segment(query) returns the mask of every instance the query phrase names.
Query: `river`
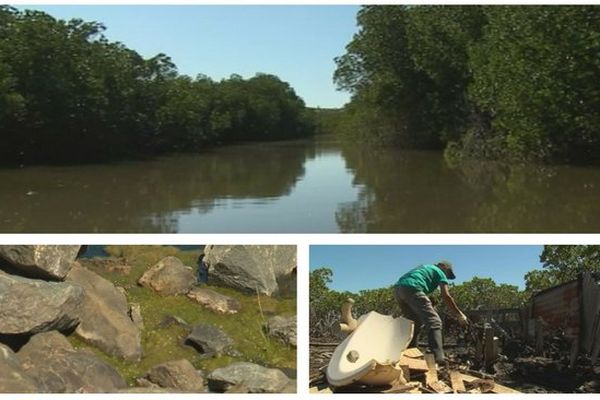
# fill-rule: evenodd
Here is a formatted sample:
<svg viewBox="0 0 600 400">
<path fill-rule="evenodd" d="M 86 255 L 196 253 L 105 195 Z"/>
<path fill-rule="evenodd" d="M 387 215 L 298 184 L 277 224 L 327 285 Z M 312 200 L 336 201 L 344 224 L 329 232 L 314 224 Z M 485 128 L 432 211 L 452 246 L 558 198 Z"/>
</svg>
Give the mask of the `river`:
<svg viewBox="0 0 600 400">
<path fill-rule="evenodd" d="M 175 155 L 148 161 L 125 162 L 97 165 L 0 169 L 0 233 L 27 232 L 138 233 L 142 232 L 233 233 L 295 233 L 376 232 L 395 233 L 418 232 L 431 233 L 510 232 L 600 232 L 600 169 L 563 166 L 550 167 L 532 166 L 511 167 L 483 162 L 452 169 L 446 164 L 440 152 L 387 149 L 369 150 L 360 146 L 342 146 L 329 136 L 315 139 L 268 143 L 241 144 L 211 149 L 196 155 Z"/>
</svg>

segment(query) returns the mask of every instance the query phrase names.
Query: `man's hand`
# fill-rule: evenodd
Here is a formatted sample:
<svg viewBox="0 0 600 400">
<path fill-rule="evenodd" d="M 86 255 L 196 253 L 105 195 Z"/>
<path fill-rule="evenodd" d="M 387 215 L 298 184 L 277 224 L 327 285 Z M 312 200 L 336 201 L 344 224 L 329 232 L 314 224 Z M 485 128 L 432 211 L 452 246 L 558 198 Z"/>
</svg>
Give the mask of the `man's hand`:
<svg viewBox="0 0 600 400">
<path fill-rule="evenodd" d="M 462 326 L 467 326 L 469 325 L 469 321 L 467 317 L 463 312 L 459 311 L 458 315 L 458 319 Z"/>
</svg>

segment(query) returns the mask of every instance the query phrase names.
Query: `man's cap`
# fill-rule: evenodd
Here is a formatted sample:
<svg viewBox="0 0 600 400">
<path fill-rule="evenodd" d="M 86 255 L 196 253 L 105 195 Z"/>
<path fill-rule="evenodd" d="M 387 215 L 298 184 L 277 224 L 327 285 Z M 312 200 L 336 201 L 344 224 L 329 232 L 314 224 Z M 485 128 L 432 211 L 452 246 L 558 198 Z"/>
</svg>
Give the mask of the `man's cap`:
<svg viewBox="0 0 600 400">
<path fill-rule="evenodd" d="M 447 267 L 447 269 L 446 273 L 448 278 L 452 280 L 456 278 L 455 273 L 454 275 L 452 263 L 446 260 L 441 260 L 443 261 L 439 261 L 436 265 L 438 266 L 443 265 Z"/>
</svg>

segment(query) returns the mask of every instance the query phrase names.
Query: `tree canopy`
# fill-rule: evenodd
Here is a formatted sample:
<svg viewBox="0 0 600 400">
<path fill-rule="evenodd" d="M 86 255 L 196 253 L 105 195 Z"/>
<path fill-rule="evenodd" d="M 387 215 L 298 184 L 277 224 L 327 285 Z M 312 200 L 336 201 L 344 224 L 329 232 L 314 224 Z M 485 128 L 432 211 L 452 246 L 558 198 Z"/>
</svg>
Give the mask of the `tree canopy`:
<svg viewBox="0 0 600 400">
<path fill-rule="evenodd" d="M 357 15 L 358 32 L 346 48 L 346 53 L 336 59 L 335 81 L 340 89 L 350 91 L 352 98 L 337 129 L 354 140 L 397 145 L 414 148 L 446 148 L 448 157 L 457 160 L 465 158 L 491 158 L 505 160 L 582 163 L 600 162 L 600 92 L 595 84 L 600 78 L 600 60 L 597 56 L 600 49 L 600 6 L 447 6 L 433 5 L 393 6 L 364 6 Z"/>
<path fill-rule="evenodd" d="M 103 34 L 105 27 L 100 23 L 73 19 L 69 21 L 58 20 L 43 12 L 26 10 L 22 12 L 7 6 L 0 6 L 0 130 L 4 144 L 0 148 L 0 161 L 5 164 L 22 164 L 42 162 L 65 163 L 135 157 L 173 151 L 194 151 L 206 146 L 242 140 L 275 140 L 311 134 L 315 127 L 303 102 L 289 85 L 273 75 L 258 74 L 248 80 L 235 75 L 218 83 L 203 75 L 192 78 L 180 74 L 169 56 L 161 53 L 147 59 L 121 43 L 108 41 Z"/>
</svg>

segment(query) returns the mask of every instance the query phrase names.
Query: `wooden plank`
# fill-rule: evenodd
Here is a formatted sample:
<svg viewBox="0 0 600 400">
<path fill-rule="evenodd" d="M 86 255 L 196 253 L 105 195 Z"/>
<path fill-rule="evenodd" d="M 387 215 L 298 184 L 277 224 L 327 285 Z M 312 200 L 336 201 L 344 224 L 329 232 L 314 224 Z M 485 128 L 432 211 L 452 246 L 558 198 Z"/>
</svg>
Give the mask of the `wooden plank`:
<svg viewBox="0 0 600 400">
<path fill-rule="evenodd" d="M 492 393 L 522 393 L 518 391 L 508 387 L 494 383 L 494 388 L 492 389 Z M 461 373 L 460 375 L 462 380 L 465 382 L 471 383 L 475 381 L 482 379 L 480 378 L 468 375 Z"/>
<path fill-rule="evenodd" d="M 411 380 L 410 375 L 410 369 L 408 365 L 399 365 L 399 366 L 402 370 L 402 376 L 407 382 Z"/>
<path fill-rule="evenodd" d="M 477 379 L 477 380 L 470 383 L 470 386 L 474 386 L 474 387 L 479 389 L 482 393 L 492 393 L 495 386 L 495 382 L 493 380 L 489 379 Z"/>
<path fill-rule="evenodd" d="M 460 372 L 455 370 L 450 370 L 449 372 L 451 383 L 452 388 L 454 393 L 461 393 L 466 391 L 463 380 L 462 380 Z"/>
<path fill-rule="evenodd" d="M 382 393 L 420 393 L 419 388 L 421 387 L 421 383 L 419 382 L 409 382 L 405 384 L 393 385 L 392 388 L 383 391 Z"/>
<path fill-rule="evenodd" d="M 423 357 L 424 354 L 417 348 L 408 348 L 401 354 L 404 356 L 411 358 L 419 358 Z"/>
<path fill-rule="evenodd" d="M 413 358 L 405 357 L 403 355 L 399 361 L 399 365 L 402 366 L 407 366 L 410 370 L 419 371 L 428 371 L 429 369 L 425 360 L 424 360 Z"/>
<path fill-rule="evenodd" d="M 486 326 L 484 330 L 484 361 L 486 370 L 490 371 L 496 359 L 495 351 L 496 347 L 494 341 L 494 328 L 490 326 Z"/>
<path fill-rule="evenodd" d="M 425 357 L 425 361 L 427 365 L 428 369 L 427 373 L 426 374 L 426 385 L 430 387 L 434 383 L 438 381 L 437 369 L 435 361 L 434 356 L 433 354 L 426 354 Z"/>
<path fill-rule="evenodd" d="M 309 393 L 328 394 L 333 394 L 333 392 L 331 388 L 327 386 L 320 386 L 316 385 L 318 386 L 310 386 L 309 391 Z"/>
<path fill-rule="evenodd" d="M 576 363 L 579 351 L 579 340 L 576 336 L 572 341 L 571 348 L 570 356 L 569 365 L 570 368 L 574 368 L 574 367 Z"/>
<path fill-rule="evenodd" d="M 538 317 L 535 322 L 535 354 L 538 355 L 543 355 L 544 351 L 544 336 L 545 334 L 544 329 L 544 325 L 543 321 L 541 317 Z"/>
<path fill-rule="evenodd" d="M 511 388 L 495 383 L 493 390 L 492 388 L 492 393 L 499 394 L 520 394 L 521 392 Z"/>
<path fill-rule="evenodd" d="M 437 382 L 430 383 L 429 386 L 437 393 L 451 393 L 454 391 L 447 384 L 442 381 L 435 381 Z"/>
</svg>

